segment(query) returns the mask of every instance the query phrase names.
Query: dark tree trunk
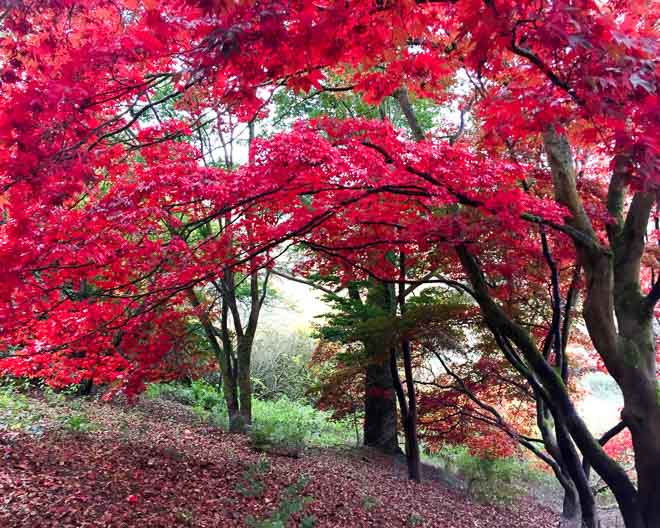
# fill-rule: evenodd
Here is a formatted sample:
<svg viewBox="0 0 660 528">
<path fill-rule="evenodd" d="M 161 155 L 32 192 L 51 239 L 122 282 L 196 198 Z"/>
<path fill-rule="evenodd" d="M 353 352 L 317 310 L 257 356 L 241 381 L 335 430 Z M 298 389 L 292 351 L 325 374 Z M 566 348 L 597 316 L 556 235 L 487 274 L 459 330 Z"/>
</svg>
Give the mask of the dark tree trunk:
<svg viewBox="0 0 660 528">
<path fill-rule="evenodd" d="M 222 306 L 221 327 L 222 349 L 217 350 L 218 357 L 221 368 L 221 373 L 223 393 L 227 407 L 228 414 L 229 430 L 232 432 L 241 432 L 239 410 L 237 368 L 237 362 L 234 355 L 232 341 L 227 322 L 229 310 L 228 304 L 225 299 Z"/>
<path fill-rule="evenodd" d="M 506 314 L 488 294 L 488 286 L 477 263 L 465 246 L 456 246 L 458 254 L 474 288 L 474 294 L 490 327 L 499 329 L 514 343 L 526 362 L 530 371 L 534 371 L 534 379 L 538 379 L 546 401 L 550 407 L 555 420 L 564 424 L 570 435 L 584 456 L 608 485 L 615 496 L 626 524 L 626 528 L 652 528 L 643 522 L 638 503 L 637 491 L 622 467 L 606 454 L 578 414 L 565 386 L 559 374 L 545 360 L 527 331 L 511 319 Z"/>
<path fill-rule="evenodd" d="M 238 429 L 242 432 L 252 424 L 252 402 L 251 367 L 251 356 L 253 340 L 253 336 L 246 336 L 239 341 L 237 349 L 238 374 L 237 376 L 239 397 L 240 417 L 240 423 L 237 424 Z"/>
<path fill-rule="evenodd" d="M 94 387 L 94 383 L 93 383 L 92 379 L 85 379 L 79 384 L 78 391 L 79 396 L 88 396 L 92 395 Z"/>
<path fill-rule="evenodd" d="M 568 487 L 564 487 L 564 495 L 562 507 L 562 520 L 565 521 L 567 526 L 573 526 L 580 513 L 577 492 L 573 486 Z"/>
<path fill-rule="evenodd" d="M 631 432 L 635 454 L 635 465 L 638 481 L 638 500 L 640 509 L 647 528 L 660 527 L 660 408 L 656 407 L 655 409 L 649 409 L 644 413 L 636 413 L 631 409 L 624 409 L 624 418 L 629 425 Z"/>
<path fill-rule="evenodd" d="M 660 527 L 660 387 L 657 380 L 655 359 L 656 345 L 652 325 L 654 316 L 651 310 L 642 303 L 637 291 L 620 291 L 615 304 L 619 332 L 618 347 L 622 356 L 629 361 L 628 369 L 615 375 L 624 395 L 623 420 L 630 430 L 635 454 L 635 468 L 637 473 L 638 505 L 646 527 Z"/>
<path fill-rule="evenodd" d="M 406 459 L 408 468 L 409 478 L 418 482 L 421 480 L 419 453 L 419 447 L 417 439 L 416 423 L 411 421 L 409 411 L 409 403 L 399 375 L 397 361 L 396 348 L 393 347 L 390 354 L 390 367 L 392 374 L 396 394 L 401 411 L 402 419 L 406 441 Z"/>
<path fill-rule="evenodd" d="M 367 364 L 365 371 L 365 390 L 364 445 L 380 449 L 387 453 L 399 453 L 398 434 L 398 424 L 394 383 L 388 362 L 391 343 L 384 343 L 381 336 L 372 336 L 363 342 Z M 391 313 L 394 305 L 389 285 L 374 280 L 369 284 L 366 299 L 366 303 L 385 314 Z"/>
<path fill-rule="evenodd" d="M 544 400 L 540 390 L 536 389 L 534 395 L 536 399 L 537 417 L 537 425 L 541 434 L 546 452 L 555 464 L 551 466 L 557 479 L 564 491 L 562 518 L 568 521 L 568 526 L 572 526 L 580 514 L 579 495 L 573 476 L 576 472 L 568 470 L 566 457 L 559 444 L 561 438 L 552 432 L 557 431 L 558 427 L 551 428 L 554 419 L 556 425 L 557 418 L 551 419 L 550 411 Z M 587 482 L 588 480 L 588 471 L 580 467 Z M 502 343 L 502 338 L 498 336 L 498 342 Z M 564 426 L 559 426 L 564 430 Z"/>
<path fill-rule="evenodd" d="M 409 339 L 403 336 L 401 343 L 407 389 L 408 405 L 405 413 L 402 405 L 402 413 L 406 437 L 406 451 L 410 479 L 419 482 L 421 478 L 420 467 L 420 454 L 417 430 L 417 414 L 415 386 L 412 369 L 411 346 Z M 397 90 L 393 95 L 397 100 L 416 141 L 420 142 L 425 139 L 424 131 L 420 125 L 408 95 L 407 89 L 404 87 Z M 404 315 L 406 308 L 406 280 L 407 270 L 405 253 L 402 251 L 399 256 L 399 264 L 400 280 L 397 298 L 397 302 L 401 315 Z M 397 393 L 401 403 L 404 399 L 403 393 L 397 371 L 396 381 L 400 387 Z M 391 365 L 396 372 L 396 355 Z"/>
<path fill-rule="evenodd" d="M 421 482 L 420 459 L 420 451 L 417 430 L 417 416 L 416 393 L 412 369 L 411 346 L 408 339 L 404 338 L 401 344 L 404 366 L 408 404 L 407 412 L 404 420 L 406 436 L 406 451 L 408 463 L 409 478 L 417 482 Z"/>
<path fill-rule="evenodd" d="M 223 306 L 222 325 L 222 347 L 218 341 L 215 330 L 209 318 L 207 313 L 201 313 L 199 317 L 202 326 L 208 341 L 220 365 L 223 393 L 228 413 L 230 431 L 235 432 L 239 431 L 239 406 L 237 388 L 236 369 L 232 361 L 232 347 L 228 329 L 226 324 L 227 308 L 226 302 Z M 188 296 L 193 307 L 198 308 L 202 305 L 196 293 L 192 288 L 188 290 Z"/>
<path fill-rule="evenodd" d="M 597 528 L 600 526 L 595 499 L 578 454 L 567 430 L 565 424 L 556 419 L 556 424 L 557 438 L 562 457 L 566 465 L 566 471 L 570 476 L 575 487 L 579 501 L 583 528 Z"/>
<path fill-rule="evenodd" d="M 400 452 L 397 435 L 397 420 L 396 397 L 390 369 L 388 363 L 378 363 L 374 362 L 366 367 L 365 398 L 364 437 L 364 445 L 377 448 L 387 453 L 396 453 Z"/>
</svg>

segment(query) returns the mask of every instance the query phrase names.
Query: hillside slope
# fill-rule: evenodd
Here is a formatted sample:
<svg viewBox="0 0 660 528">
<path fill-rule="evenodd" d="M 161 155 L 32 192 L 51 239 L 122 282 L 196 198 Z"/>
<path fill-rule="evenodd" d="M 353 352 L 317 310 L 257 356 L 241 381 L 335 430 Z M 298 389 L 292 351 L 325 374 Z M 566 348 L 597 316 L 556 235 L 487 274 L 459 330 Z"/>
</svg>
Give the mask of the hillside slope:
<svg viewBox="0 0 660 528">
<path fill-rule="evenodd" d="M 415 527 L 452 528 L 550 528 L 558 525 L 557 515 L 526 499 L 509 508 L 480 505 L 434 482 L 415 484 L 404 479 L 400 466 L 378 456 L 363 451 L 320 449 L 308 450 L 299 458 L 260 455 L 250 448 L 247 438 L 200 425 L 184 406 L 156 399 L 132 407 L 84 402 L 78 411 L 88 418 L 64 421 L 51 406 L 44 410 L 42 422 L 32 433 L 0 431 L 0 526 L 8 528 L 161 527 L 263 527 L 302 526 L 306 528 Z M 272 513 L 287 510 L 293 513 L 285 525 Z M 91 431 L 73 433 L 89 422 Z"/>
</svg>

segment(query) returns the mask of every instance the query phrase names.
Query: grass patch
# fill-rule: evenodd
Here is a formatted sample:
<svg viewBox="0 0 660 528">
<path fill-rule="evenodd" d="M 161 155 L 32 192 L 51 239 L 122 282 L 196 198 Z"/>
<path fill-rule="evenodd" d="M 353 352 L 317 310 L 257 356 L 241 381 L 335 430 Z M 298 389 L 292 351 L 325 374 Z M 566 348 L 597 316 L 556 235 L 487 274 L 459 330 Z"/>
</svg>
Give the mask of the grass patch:
<svg viewBox="0 0 660 528">
<path fill-rule="evenodd" d="M 84 402 L 80 397 L 76 397 L 77 387 L 59 391 L 46 386 L 23 382 L 19 379 L 5 379 L 0 388 L 0 429 L 23 432 L 35 436 L 41 436 L 48 430 L 59 430 L 66 433 L 77 434 L 84 434 L 94 432 L 97 427 L 84 412 Z"/>
<path fill-rule="evenodd" d="M 314 408 L 308 404 L 295 401 L 283 397 L 277 400 L 253 400 L 253 423 L 250 433 L 253 441 L 257 444 L 269 444 L 284 445 L 292 447 L 301 447 L 305 445 L 323 446 L 344 445 L 349 443 L 352 437 L 352 429 L 349 423 L 331 421 L 329 414 Z"/>
</svg>

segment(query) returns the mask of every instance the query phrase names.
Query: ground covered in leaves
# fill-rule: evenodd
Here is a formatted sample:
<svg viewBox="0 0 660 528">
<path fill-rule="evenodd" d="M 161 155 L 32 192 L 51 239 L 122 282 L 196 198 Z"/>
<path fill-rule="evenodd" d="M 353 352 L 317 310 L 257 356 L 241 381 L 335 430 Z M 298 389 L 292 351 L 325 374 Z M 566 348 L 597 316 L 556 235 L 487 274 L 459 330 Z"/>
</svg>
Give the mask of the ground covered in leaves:
<svg viewBox="0 0 660 528">
<path fill-rule="evenodd" d="M 255 453 L 245 436 L 226 433 L 199 423 L 185 406 L 160 400 L 150 400 L 132 407 L 80 401 L 74 414 L 64 401 L 57 403 L 39 401 L 42 411 L 39 423 L 23 430 L 0 430 L 0 527 L 77 527 L 246 527 L 265 528 L 290 527 L 313 528 L 405 527 L 464 528 L 550 528 L 558 525 L 558 515 L 525 498 L 507 508 L 479 504 L 433 481 L 420 484 L 407 482 L 399 464 L 366 451 L 333 449 L 309 449 L 298 458 Z"/>
</svg>

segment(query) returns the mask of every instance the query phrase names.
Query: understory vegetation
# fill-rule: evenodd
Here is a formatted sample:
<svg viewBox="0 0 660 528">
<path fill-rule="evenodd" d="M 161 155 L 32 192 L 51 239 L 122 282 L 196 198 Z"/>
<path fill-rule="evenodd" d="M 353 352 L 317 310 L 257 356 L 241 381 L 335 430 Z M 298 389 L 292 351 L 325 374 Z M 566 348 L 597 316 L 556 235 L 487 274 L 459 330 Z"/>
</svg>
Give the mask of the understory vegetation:
<svg viewBox="0 0 660 528">
<path fill-rule="evenodd" d="M 447 445 L 423 455 L 423 462 L 438 469 L 439 478 L 445 485 L 463 490 L 474 499 L 486 503 L 510 504 L 531 485 L 545 484 L 550 485 L 553 477 L 521 456 L 486 458 L 473 453 L 464 445 Z M 353 420 L 349 418 L 338 420 L 333 418 L 331 413 L 315 409 L 309 402 L 292 400 L 285 395 L 275 400 L 253 399 L 253 422 L 249 434 L 252 444 L 257 447 L 285 447 L 297 449 L 305 447 L 355 447 L 360 445 L 360 432 L 355 430 Z M 151 398 L 164 398 L 190 406 L 199 420 L 226 430 L 227 414 L 221 391 L 215 386 L 202 379 L 185 384 L 175 382 L 149 385 L 146 395 Z"/>
<path fill-rule="evenodd" d="M 270 400 L 253 398 L 253 421 L 249 433 L 255 444 L 265 445 L 270 444 L 287 446 L 297 448 L 305 446 L 324 446 L 359 445 L 354 426 L 349 420 L 332 420 L 329 412 L 320 411 L 307 402 L 294 400 L 284 395 L 276 399 Z M 148 397 L 159 397 L 190 405 L 197 416 L 203 421 L 225 430 L 228 422 L 227 409 L 222 393 L 217 387 L 203 380 L 196 380 L 187 385 L 177 383 L 149 384 L 146 393 Z"/>
</svg>

